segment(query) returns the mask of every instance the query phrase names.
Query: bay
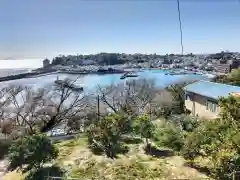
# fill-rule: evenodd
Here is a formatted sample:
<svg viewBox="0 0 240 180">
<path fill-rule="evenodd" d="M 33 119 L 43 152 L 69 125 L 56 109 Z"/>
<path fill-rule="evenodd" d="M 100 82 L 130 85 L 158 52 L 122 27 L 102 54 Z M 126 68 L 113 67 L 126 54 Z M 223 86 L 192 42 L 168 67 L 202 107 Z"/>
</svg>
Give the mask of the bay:
<svg viewBox="0 0 240 180">
<path fill-rule="evenodd" d="M 13 85 L 18 85 L 31 86 L 39 88 L 46 88 L 50 87 L 54 85 L 54 81 L 58 78 L 61 80 L 68 78 L 73 80 L 77 79 L 76 84 L 81 86 L 86 90 L 91 90 L 95 89 L 98 85 L 102 87 L 114 84 L 122 83 L 131 78 L 127 78 L 123 80 L 119 78 L 123 75 L 121 74 L 111 74 L 99 75 L 95 74 L 81 75 L 74 75 L 58 73 L 59 74 L 52 74 L 44 76 L 38 76 L 40 77 L 22 79 L 9 81 L 0 83 L 0 86 L 5 86 L 10 84 Z M 154 80 L 156 86 L 159 87 L 165 87 L 168 85 L 173 84 L 184 81 L 195 80 L 207 80 L 207 78 L 200 75 L 189 74 L 181 75 L 166 75 L 167 70 L 150 69 L 152 70 L 145 70 L 137 72 L 138 76 L 139 77 L 133 78 L 130 79 L 141 79 L 141 78 Z"/>
</svg>

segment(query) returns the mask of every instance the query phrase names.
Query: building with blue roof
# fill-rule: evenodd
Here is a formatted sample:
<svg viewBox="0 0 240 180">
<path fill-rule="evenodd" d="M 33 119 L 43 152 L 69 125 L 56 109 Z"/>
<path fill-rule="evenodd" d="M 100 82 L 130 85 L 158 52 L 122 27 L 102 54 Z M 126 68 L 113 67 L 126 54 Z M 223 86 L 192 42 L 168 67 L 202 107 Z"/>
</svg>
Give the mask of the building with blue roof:
<svg viewBox="0 0 240 180">
<path fill-rule="evenodd" d="M 201 117 L 206 118 L 211 118 L 209 119 L 216 118 L 220 112 L 220 108 L 218 106 L 218 99 L 221 97 L 227 97 L 232 94 L 236 94 L 240 93 L 240 87 L 229 85 L 217 83 L 206 81 L 199 81 L 188 85 L 184 87 L 186 97 L 185 101 L 185 105 L 188 110 L 191 111 L 192 115 Z"/>
</svg>

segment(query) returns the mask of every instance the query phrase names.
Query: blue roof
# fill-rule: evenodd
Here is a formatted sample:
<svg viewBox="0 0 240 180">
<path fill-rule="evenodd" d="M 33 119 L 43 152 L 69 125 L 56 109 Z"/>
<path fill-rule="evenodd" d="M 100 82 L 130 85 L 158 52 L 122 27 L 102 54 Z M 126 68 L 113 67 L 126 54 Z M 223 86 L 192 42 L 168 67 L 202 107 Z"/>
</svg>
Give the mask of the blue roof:
<svg viewBox="0 0 240 180">
<path fill-rule="evenodd" d="M 240 93 L 240 87 L 236 86 L 229 85 L 217 83 L 206 81 L 199 81 L 194 83 L 186 86 L 184 88 L 186 91 L 191 92 L 204 96 L 209 97 L 213 99 L 217 99 L 221 97 L 228 97 L 230 93 L 236 92 L 234 93 Z"/>
</svg>

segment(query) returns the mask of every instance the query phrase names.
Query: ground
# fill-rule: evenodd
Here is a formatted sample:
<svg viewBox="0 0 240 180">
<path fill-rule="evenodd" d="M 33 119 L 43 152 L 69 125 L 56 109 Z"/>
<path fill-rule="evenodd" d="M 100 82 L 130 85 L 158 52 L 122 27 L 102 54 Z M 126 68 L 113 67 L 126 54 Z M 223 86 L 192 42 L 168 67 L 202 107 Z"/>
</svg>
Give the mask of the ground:
<svg viewBox="0 0 240 180">
<path fill-rule="evenodd" d="M 59 157 L 54 163 L 67 170 L 68 176 L 77 178 L 86 179 L 99 179 L 112 180 L 116 179 L 123 180 L 135 179 L 139 180 L 146 179 L 162 180 L 167 179 L 198 179 L 207 178 L 207 176 L 203 174 L 192 168 L 188 167 L 184 165 L 185 161 L 181 156 L 175 155 L 172 151 L 164 149 L 161 150 L 156 153 L 147 155 L 144 150 L 144 144 L 140 142 L 128 143 L 129 148 L 129 152 L 124 155 L 120 155 L 114 160 L 108 158 L 103 155 L 95 155 L 89 150 L 87 146 L 86 137 L 81 137 L 71 140 L 67 140 L 56 144 L 60 151 Z M 23 176 L 18 172 L 11 172 L 4 176 L 3 180 L 20 180 Z"/>
</svg>

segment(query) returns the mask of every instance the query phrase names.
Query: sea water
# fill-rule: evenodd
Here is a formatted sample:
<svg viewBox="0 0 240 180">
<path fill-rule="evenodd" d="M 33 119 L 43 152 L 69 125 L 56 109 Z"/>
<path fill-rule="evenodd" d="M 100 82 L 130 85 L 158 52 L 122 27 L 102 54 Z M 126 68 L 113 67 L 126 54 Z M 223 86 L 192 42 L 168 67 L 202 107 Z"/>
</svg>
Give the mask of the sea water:
<svg viewBox="0 0 240 180">
<path fill-rule="evenodd" d="M 19 86 L 17 85 L 26 86 L 33 86 L 39 88 L 45 88 L 53 86 L 56 79 L 64 80 L 66 78 L 73 80 L 76 80 L 76 84 L 83 87 L 85 90 L 88 89 L 93 89 L 99 86 L 103 87 L 108 85 L 122 83 L 127 80 L 134 79 L 148 79 L 154 81 L 156 87 L 166 87 L 166 86 L 180 82 L 192 80 L 202 80 L 207 78 L 200 75 L 191 74 L 179 75 L 166 75 L 166 70 L 158 70 L 154 69 L 156 70 L 142 70 L 137 72 L 138 77 L 131 78 L 127 78 L 123 80 L 119 78 L 123 75 L 121 74 L 108 74 L 100 75 L 96 74 L 78 75 L 64 74 L 60 73 L 52 74 L 49 75 L 32 78 L 21 79 L 3 82 L 0 83 L 1 87 L 2 86 L 10 85 L 8 84 Z"/>
</svg>

